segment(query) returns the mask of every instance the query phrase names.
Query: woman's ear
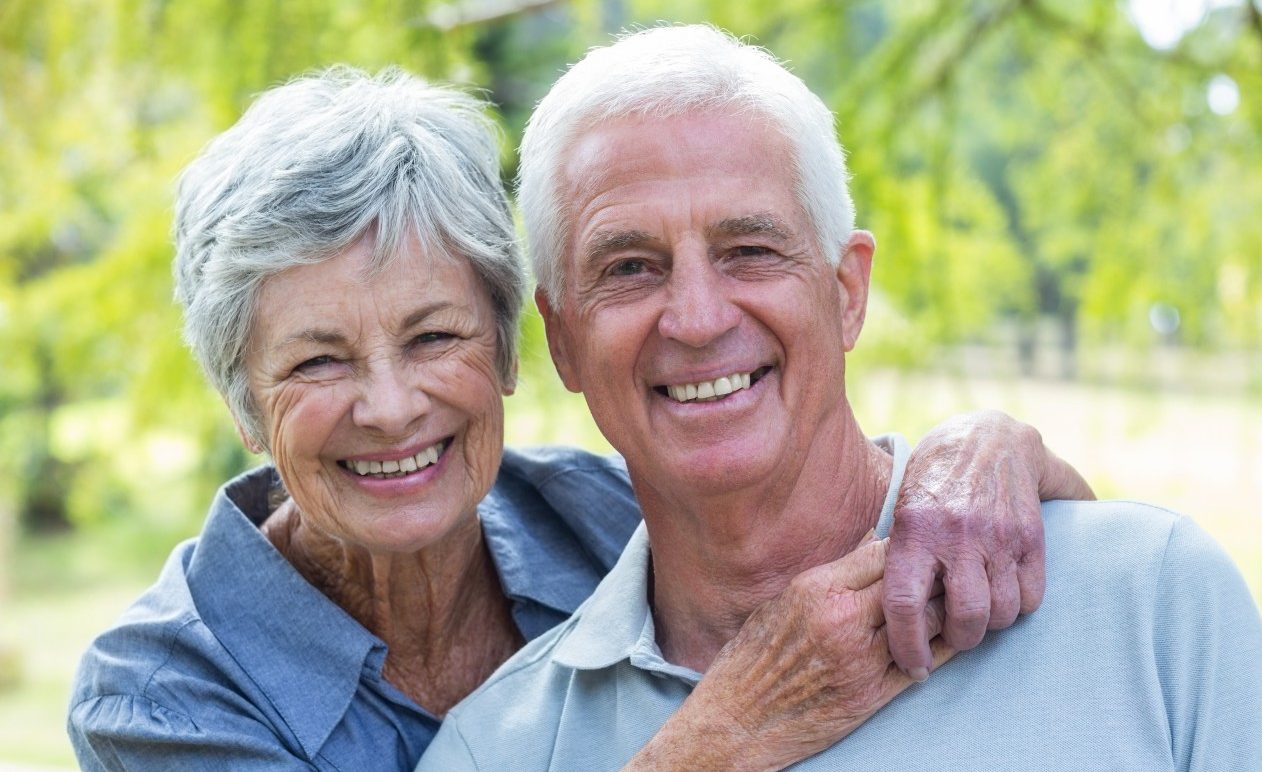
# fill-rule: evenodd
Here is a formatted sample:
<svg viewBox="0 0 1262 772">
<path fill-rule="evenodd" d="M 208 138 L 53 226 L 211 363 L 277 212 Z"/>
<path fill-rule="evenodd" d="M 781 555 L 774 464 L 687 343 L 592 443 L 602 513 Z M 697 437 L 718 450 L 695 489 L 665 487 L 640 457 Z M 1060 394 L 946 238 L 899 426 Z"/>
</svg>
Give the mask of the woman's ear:
<svg viewBox="0 0 1262 772">
<path fill-rule="evenodd" d="M 518 381 L 519 373 L 519 360 L 515 356 L 508 375 L 504 380 L 501 387 L 501 393 L 505 396 L 511 395 L 515 392 Z"/>
<path fill-rule="evenodd" d="M 240 420 L 234 415 L 233 419 L 236 430 L 246 449 L 252 453 L 258 455 L 263 453 L 264 449 L 259 442 L 256 441 L 246 429 Z"/>
</svg>

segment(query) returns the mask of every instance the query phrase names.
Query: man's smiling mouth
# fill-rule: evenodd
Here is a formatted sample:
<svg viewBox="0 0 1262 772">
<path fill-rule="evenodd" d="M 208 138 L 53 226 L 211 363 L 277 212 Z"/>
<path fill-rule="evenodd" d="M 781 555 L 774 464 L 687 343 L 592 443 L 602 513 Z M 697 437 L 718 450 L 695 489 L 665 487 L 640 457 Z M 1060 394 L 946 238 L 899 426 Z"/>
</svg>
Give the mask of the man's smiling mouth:
<svg viewBox="0 0 1262 772">
<path fill-rule="evenodd" d="M 658 386 L 654 390 L 680 403 L 715 401 L 738 391 L 749 388 L 771 370 L 771 366 L 763 366 L 751 372 L 740 372 L 710 380 L 693 383 Z"/>
<path fill-rule="evenodd" d="M 372 476 L 380 478 L 400 477 L 423 469 L 437 462 L 451 438 L 446 438 L 420 451 L 412 456 L 388 461 L 339 460 L 338 465 L 359 476 Z"/>
</svg>

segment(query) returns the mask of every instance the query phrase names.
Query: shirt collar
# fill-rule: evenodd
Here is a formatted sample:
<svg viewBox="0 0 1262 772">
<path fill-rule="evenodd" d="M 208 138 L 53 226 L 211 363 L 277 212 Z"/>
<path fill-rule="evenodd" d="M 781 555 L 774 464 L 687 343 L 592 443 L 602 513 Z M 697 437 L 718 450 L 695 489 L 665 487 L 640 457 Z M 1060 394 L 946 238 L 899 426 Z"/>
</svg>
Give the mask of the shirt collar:
<svg viewBox="0 0 1262 772">
<path fill-rule="evenodd" d="M 587 602 L 577 612 L 573 629 L 556 646 L 554 657 L 561 665 L 577 669 L 598 669 L 610 666 L 622 660 L 635 658 L 650 662 L 661 657 L 655 641 L 655 632 L 648 602 L 650 559 L 651 552 L 646 528 L 642 522 L 631 537 L 621 557 Z"/>
<path fill-rule="evenodd" d="M 350 706 L 365 668 L 380 677 L 386 653 L 385 644 L 307 582 L 263 535 L 257 526 L 269 515 L 268 497 L 277 480 L 275 469 L 267 465 L 237 477 L 220 488 L 187 569 L 188 586 L 203 621 L 252 680 L 266 694 L 310 756 L 314 757 Z M 241 592 L 242 586 L 252 586 L 249 592 Z"/>
<path fill-rule="evenodd" d="M 628 535 L 638 522 L 638 511 L 621 458 L 578 454 L 560 449 L 515 450 L 506 447 L 496 483 L 478 508 L 485 539 L 507 597 L 518 603 L 535 603 L 557 613 L 546 615 L 550 622 L 541 630 L 522 629 L 531 638 L 569 617 L 588 597 L 620 553 Z"/>
<path fill-rule="evenodd" d="M 607 668 L 623 660 L 640 669 L 674 675 L 695 683 L 701 676 L 694 671 L 665 661 L 656 643 L 654 623 L 648 601 L 651 564 L 651 551 L 646 527 L 642 522 L 632 536 L 618 562 L 576 614 L 572 629 L 556 646 L 553 659 L 563 666 L 581 670 Z M 892 473 L 877 527 L 878 539 L 887 536 L 892 522 L 894 508 L 911 448 L 901 435 L 885 434 L 872 441 L 893 457 Z"/>
<path fill-rule="evenodd" d="M 878 522 L 875 529 L 877 538 L 882 539 L 888 537 L 893 523 L 894 510 L 910 453 L 910 446 L 902 435 L 890 433 L 872 439 L 873 443 L 892 456 L 893 460 L 891 478 Z"/>
</svg>

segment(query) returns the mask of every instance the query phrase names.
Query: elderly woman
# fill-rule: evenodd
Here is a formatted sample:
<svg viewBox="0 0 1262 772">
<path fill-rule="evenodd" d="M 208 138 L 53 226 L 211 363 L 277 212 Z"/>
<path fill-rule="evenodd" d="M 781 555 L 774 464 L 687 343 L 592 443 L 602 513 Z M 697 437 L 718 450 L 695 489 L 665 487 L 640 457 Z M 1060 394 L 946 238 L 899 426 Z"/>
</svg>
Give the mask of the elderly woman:
<svg viewBox="0 0 1262 772">
<path fill-rule="evenodd" d="M 374 78 L 336 69 L 269 91 L 190 165 L 181 179 L 176 210 L 176 295 L 184 307 L 187 340 L 235 419 L 245 445 L 274 462 L 227 483 L 216 496 L 201 535 L 177 547 L 155 584 L 87 652 L 77 674 L 69 717 L 70 735 L 82 766 L 95 769 L 411 769 L 433 736 L 443 715 L 517 649 L 573 612 L 613 563 L 639 517 L 621 462 L 563 448 L 526 453 L 502 449 L 503 398 L 514 390 L 518 314 L 525 282 L 499 172 L 498 142 L 478 100 L 393 71 Z M 985 415 L 980 432 L 948 433 L 936 449 L 919 451 L 925 479 L 954 475 L 963 450 L 998 459 L 1015 500 L 1036 501 L 1040 469 L 1055 472 L 1066 495 L 1086 490 L 1073 473 L 1041 451 L 1008 452 L 994 427 L 1038 435 Z M 769 707 L 786 705 L 733 684 L 715 685 L 750 732 L 742 740 L 767 747 L 792 741 L 792 719 L 772 725 Z M 691 732 L 704 731 L 708 716 L 685 716 L 668 727 L 654 741 L 687 766 Z M 954 533 L 1001 531 L 1027 513 L 999 511 L 1000 523 L 955 523 Z M 858 673 L 856 688 L 886 673 Z M 877 699 L 856 708 L 861 718 L 876 710 Z M 958 551 L 989 551 L 966 539 Z M 827 652 L 845 666 L 853 652 Z M 785 614 L 804 606 L 785 601 Z"/>
</svg>

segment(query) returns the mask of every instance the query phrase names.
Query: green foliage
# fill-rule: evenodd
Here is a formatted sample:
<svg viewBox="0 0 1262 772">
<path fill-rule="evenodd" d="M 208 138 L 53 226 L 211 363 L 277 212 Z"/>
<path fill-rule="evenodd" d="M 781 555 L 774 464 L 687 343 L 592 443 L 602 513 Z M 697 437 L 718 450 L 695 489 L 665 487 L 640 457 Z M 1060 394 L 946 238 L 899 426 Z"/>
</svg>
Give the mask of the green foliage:
<svg viewBox="0 0 1262 772">
<path fill-rule="evenodd" d="M 1170 52 L 1145 45 L 1121 3 L 1098 0 L 971 0 L 967 2 L 839 3 L 820 0 L 732 3 L 642 0 L 634 6 L 638 19 L 706 20 L 755 38 L 787 61 L 831 104 L 849 152 L 860 222 L 879 238 L 876 284 L 911 321 L 939 341 L 977 338 L 1003 318 L 1059 317 L 1093 341 L 1157 342 L 1147 312 L 1157 302 L 1180 311 L 1179 342 L 1209 347 L 1255 347 L 1262 337 L 1261 250 L 1262 185 L 1256 183 L 1262 159 L 1262 21 L 1247 1 L 1215 10 Z M 1226 116 L 1207 107 L 1206 86 L 1220 74 L 1231 78 L 1241 93 L 1240 108 Z"/>
<path fill-rule="evenodd" d="M 199 147 L 237 118 L 256 92 L 306 70 L 342 61 L 372 69 L 395 63 L 432 78 L 482 86 L 499 107 L 505 127 L 505 179 L 516 173 L 512 150 L 531 108 L 566 63 L 626 25 L 707 20 L 758 41 L 786 59 L 831 106 L 848 149 L 860 222 L 878 236 L 875 290 L 862 363 L 923 363 L 941 342 L 985 340 L 1013 326 L 1027 333 L 1050 316 L 1067 333 L 1067 345 L 1117 343 L 1143 347 L 1166 342 L 1217 349 L 1262 346 L 1262 51 L 1262 16 L 1245 1 L 1216 10 L 1169 51 L 1150 48 L 1115 0 L 916 0 L 902 3 L 820 0 L 638 0 L 503 4 L 499 15 L 468 17 L 488 4 L 373 0 L 187 0 L 9 0 L 0 6 L 0 345 L 0 495 L 15 499 L 26 526 L 51 528 L 128 519 L 157 528 L 192 528 L 215 484 L 255 459 L 242 450 L 225 412 L 180 342 L 178 311 L 171 302 L 169 229 L 171 181 Z M 562 403 L 537 317 L 526 314 L 520 398 L 542 415 Z M 1206 106 L 1208 84 L 1221 75 L 1239 86 L 1240 107 L 1222 116 Z M 1178 311 L 1180 326 L 1166 337 L 1155 334 L 1148 315 L 1157 303 Z M 530 436 L 560 439 L 563 420 L 546 418 Z"/>
<path fill-rule="evenodd" d="M 134 0 L 10 0 L 0 11 L 0 202 L 0 347 L 6 354 L 0 386 L 0 486 L 13 491 L 26 526 L 52 528 L 124 517 L 157 523 L 195 523 L 214 485 L 252 461 L 240 447 L 222 405 L 209 389 L 179 339 L 179 313 L 171 301 L 169 228 L 172 179 L 198 148 L 237 118 L 253 94 L 300 72 L 344 61 L 371 69 L 399 63 L 434 79 L 462 81 L 482 79 L 471 51 L 478 31 L 464 28 L 444 33 L 429 22 L 429 2 L 247 2 L 211 0 L 171 3 Z"/>
</svg>

